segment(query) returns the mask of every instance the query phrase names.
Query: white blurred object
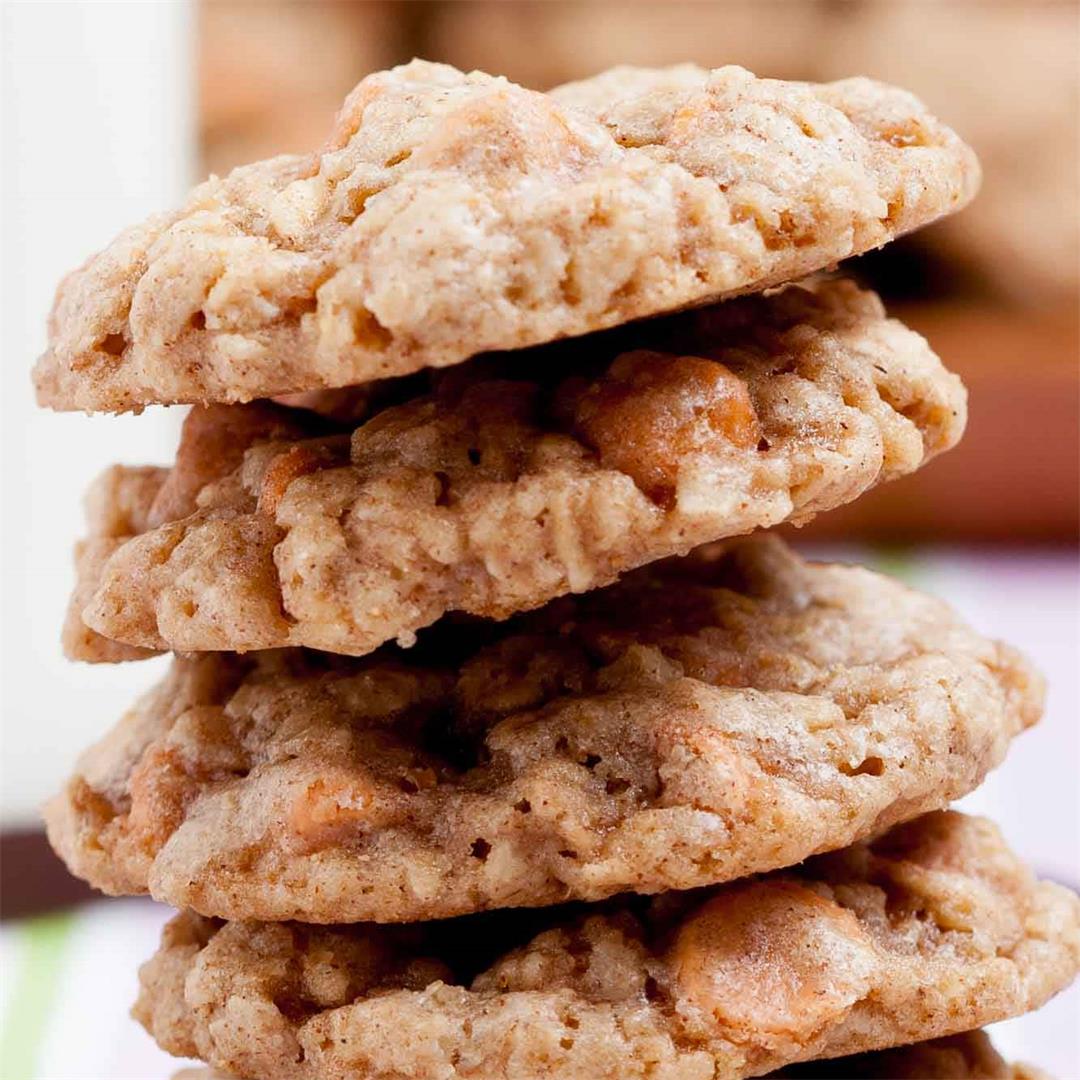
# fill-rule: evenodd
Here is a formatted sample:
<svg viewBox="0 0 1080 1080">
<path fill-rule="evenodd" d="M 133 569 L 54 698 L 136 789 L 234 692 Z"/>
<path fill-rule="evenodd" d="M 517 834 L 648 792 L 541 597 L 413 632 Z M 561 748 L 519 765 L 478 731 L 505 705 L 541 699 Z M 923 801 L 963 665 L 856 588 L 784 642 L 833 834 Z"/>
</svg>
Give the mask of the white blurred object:
<svg viewBox="0 0 1080 1080">
<path fill-rule="evenodd" d="M 30 822 L 41 802 L 59 786 L 77 752 L 116 718 L 153 676 L 158 663 L 93 667 L 66 663 L 60 655 L 58 636 L 72 577 L 70 551 L 82 528 L 81 495 L 89 480 L 112 461 L 167 461 L 172 453 L 181 410 L 150 409 L 141 418 L 52 414 L 34 407 L 29 368 L 44 346 L 46 318 L 57 281 L 126 226 L 178 202 L 194 178 L 193 4 L 185 0 L 132 3 L 79 0 L 47 3 L 7 0 L 2 10 L 3 120 L 3 356 L 0 445 L 3 480 L 0 538 L 2 606 L 2 781 L 0 813 L 6 825 Z"/>
</svg>

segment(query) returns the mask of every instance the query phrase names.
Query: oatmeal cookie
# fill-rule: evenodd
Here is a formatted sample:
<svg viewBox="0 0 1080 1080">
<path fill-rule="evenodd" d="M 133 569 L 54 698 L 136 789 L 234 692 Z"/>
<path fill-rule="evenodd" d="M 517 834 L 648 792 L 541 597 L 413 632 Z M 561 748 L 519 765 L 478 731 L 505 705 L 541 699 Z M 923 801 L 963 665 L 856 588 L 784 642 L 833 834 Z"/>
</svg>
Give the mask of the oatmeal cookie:
<svg viewBox="0 0 1080 1080">
<path fill-rule="evenodd" d="M 391 648 L 359 661 L 293 649 L 247 655 L 205 654 L 175 660 L 170 675 L 84 757 L 66 789 L 46 810 L 51 841 L 74 872 L 108 892 L 140 892 L 212 916 L 325 923 L 431 919 L 481 910 L 695 887 L 783 867 L 880 831 L 966 794 L 1003 758 L 1010 740 L 1041 714 L 1042 680 L 1015 651 L 973 633 L 942 603 L 859 567 L 808 564 L 767 535 L 644 568 L 609 589 L 563 600 L 509 625 L 443 625 L 407 654 Z"/>
<path fill-rule="evenodd" d="M 501 619 L 564 594 L 605 586 L 626 570 L 716 539 L 810 516 L 854 499 L 873 484 L 911 472 L 959 439 L 966 419 L 966 392 L 919 336 L 886 317 L 877 298 L 842 280 L 732 301 L 650 324 L 648 334 L 616 331 L 534 351 L 529 358 L 484 357 L 436 376 L 430 390 L 394 384 L 340 409 L 318 398 L 318 412 L 261 403 L 195 409 L 187 420 L 176 463 L 130 536 L 118 536 L 124 516 L 99 509 L 92 517 L 90 546 L 108 557 L 85 561 L 78 597 L 84 623 L 107 638 L 147 649 L 244 651 L 292 645 L 362 656 L 388 640 L 411 643 L 416 631 L 452 611 Z M 72 655 L 101 659 L 93 639 L 67 635 Z M 124 485 L 109 473 L 99 504 Z M 372 411 L 366 422 L 347 419 L 363 408 Z"/>
<path fill-rule="evenodd" d="M 616 69 L 543 95 L 479 72 L 416 61 L 364 79 L 347 99 L 324 146 L 310 155 L 281 155 L 197 186 L 184 206 L 129 229 L 62 282 L 50 317 L 48 347 L 34 371 L 39 401 L 54 408 L 123 411 L 156 402 L 222 403 L 351 384 L 454 363 L 484 351 L 519 348 L 798 279 L 958 209 L 974 195 L 980 175 L 974 153 L 910 94 L 860 77 L 822 85 L 761 79 L 740 68 Z"/>
<path fill-rule="evenodd" d="M 799 868 L 710 890 L 609 902 L 599 908 L 500 913 L 420 926 L 315 927 L 294 923 L 217 922 L 183 913 L 167 927 L 159 953 L 143 967 L 136 1016 L 164 1048 L 251 1079 L 273 1076 L 279 1080 L 432 1080 L 455 1077 L 692 1080 L 736 1080 L 809 1059 L 835 1057 L 947 1036 L 1036 1008 L 1073 979 L 1080 964 L 1080 901 L 1061 885 L 1040 881 L 1008 850 L 990 822 L 944 811 L 919 818 L 873 840 L 811 861 Z"/>
</svg>

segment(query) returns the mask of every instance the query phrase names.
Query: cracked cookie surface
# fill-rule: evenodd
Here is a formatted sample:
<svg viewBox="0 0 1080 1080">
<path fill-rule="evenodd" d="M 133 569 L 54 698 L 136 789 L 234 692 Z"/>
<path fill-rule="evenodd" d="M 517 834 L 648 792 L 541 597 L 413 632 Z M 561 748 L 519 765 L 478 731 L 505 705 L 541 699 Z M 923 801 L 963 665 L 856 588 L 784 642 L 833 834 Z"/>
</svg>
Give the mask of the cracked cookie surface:
<svg viewBox="0 0 1080 1080">
<path fill-rule="evenodd" d="M 987 821 L 946 812 L 926 815 L 866 842 L 783 872 L 703 891 L 609 902 L 600 908 L 503 913 L 414 926 L 321 928 L 292 923 L 218 923 L 183 913 L 166 928 L 160 952 L 143 968 L 135 1015 L 165 1049 L 247 1077 L 292 1080 L 439 1078 L 652 1078 L 656 1080 L 738 1080 L 807 1059 L 842 1056 L 966 1031 L 1037 1007 L 1072 980 L 1080 963 L 1080 902 L 1067 888 L 1034 879 Z"/>
<path fill-rule="evenodd" d="M 301 399 L 308 409 L 259 404 L 193 410 L 186 423 L 176 462 L 170 472 L 110 471 L 90 498 L 90 536 L 80 554 L 81 580 L 65 640 L 73 657 L 116 659 L 116 651 L 79 625 L 79 620 L 106 638 L 143 649 L 246 650 L 298 645 L 361 656 L 389 639 L 409 644 L 416 631 L 454 610 L 497 619 L 609 583 L 626 570 L 707 542 L 787 521 L 799 522 L 857 497 L 876 483 L 909 473 L 960 439 L 966 416 L 966 392 L 919 336 L 886 316 L 876 297 L 842 280 L 739 299 L 639 326 L 534 350 L 527 357 L 486 356 L 432 377 Z"/>
<path fill-rule="evenodd" d="M 942 603 L 862 568 L 805 563 L 776 538 L 762 535 L 641 569 L 606 590 L 568 598 L 502 626 L 477 622 L 433 628 L 410 652 L 390 648 L 359 660 L 297 650 L 179 658 L 168 677 L 81 760 L 75 777 L 46 810 L 51 840 L 73 871 L 112 893 L 150 891 L 160 900 L 215 916 L 315 922 L 414 921 L 495 908 L 694 887 L 793 864 L 950 802 L 974 788 L 1042 709 L 1042 680 L 1015 651 L 971 631 Z"/>
<path fill-rule="evenodd" d="M 519 348 L 798 279 L 958 209 L 974 195 L 980 175 L 973 152 L 909 94 L 862 78 L 821 85 L 760 79 L 739 68 L 618 69 L 541 95 L 479 72 L 466 75 L 444 65 L 416 62 L 365 78 L 346 100 L 327 142 L 314 154 L 276 157 L 197 186 L 184 206 L 129 229 L 62 282 L 50 317 L 48 349 L 34 370 L 39 401 L 54 408 L 123 411 L 156 402 L 232 402 L 360 382 L 453 364 L 482 351 Z"/>
</svg>

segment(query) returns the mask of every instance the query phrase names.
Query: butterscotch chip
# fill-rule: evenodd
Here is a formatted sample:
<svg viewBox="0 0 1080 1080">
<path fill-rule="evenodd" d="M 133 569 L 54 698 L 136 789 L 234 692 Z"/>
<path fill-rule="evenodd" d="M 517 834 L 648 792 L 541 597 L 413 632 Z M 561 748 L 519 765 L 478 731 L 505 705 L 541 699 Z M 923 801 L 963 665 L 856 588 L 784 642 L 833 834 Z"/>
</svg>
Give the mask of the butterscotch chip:
<svg viewBox="0 0 1080 1080">
<path fill-rule="evenodd" d="M 855 498 L 875 483 L 911 472 L 959 439 L 966 417 L 965 391 L 918 336 L 884 315 L 878 299 L 842 281 L 730 302 L 637 327 L 536 350 L 524 356 L 480 358 L 435 378 L 433 387 L 390 386 L 399 403 L 370 399 L 367 422 L 337 419 L 332 401 L 292 410 L 263 403 L 195 409 L 187 420 L 178 455 L 145 523 L 136 522 L 126 539 L 108 531 L 108 555 L 86 566 L 78 595 L 85 624 L 105 637 L 147 649 L 246 650 L 298 645 L 361 656 L 388 640 L 411 641 L 416 631 L 455 609 L 496 619 L 611 582 L 624 570 L 715 540 L 789 520 L 797 522 Z M 101 652 L 68 635 L 72 655 L 95 660 Z M 99 527 L 91 520 L 91 545 L 98 543 Z"/>
<path fill-rule="evenodd" d="M 995 1050 L 988 1036 L 981 1030 L 894 1048 L 845 1057 L 800 1063 L 769 1074 L 766 1080 L 897 1080 L 1051 1080 L 1046 1074 L 1030 1066 L 1008 1064 Z M 205 1068 L 197 1067 L 179 1071 L 172 1080 L 229 1080 L 228 1075 Z"/>
<path fill-rule="evenodd" d="M 712 890 L 614 901 L 600 907 L 507 913 L 405 927 L 360 926 L 320 928 L 295 923 L 213 922 L 188 913 L 169 924 L 159 953 L 143 967 L 136 1016 L 166 1050 L 248 1077 L 313 1080 L 362 1076 L 369 1080 L 442 1077 L 703 1080 L 756 1076 L 798 1061 L 872 1051 L 957 1033 L 1035 1008 L 1068 983 L 1080 968 L 1080 900 L 1064 887 L 1036 879 L 1008 850 L 991 823 L 953 813 L 934 813 L 793 870 Z M 981 1068 L 976 1066 L 918 1076 L 1010 1075 Z"/>
<path fill-rule="evenodd" d="M 75 778 L 46 811 L 51 840 L 73 871 L 109 892 L 141 892 L 212 916 L 329 922 L 421 920 L 495 908 L 695 887 L 789 865 L 947 803 L 973 789 L 1041 710 L 1042 681 L 1016 652 L 971 632 L 945 605 L 861 568 L 806 564 L 776 539 L 765 536 L 645 568 L 607 589 L 567 599 L 508 625 L 444 626 L 407 653 L 389 649 L 359 661 L 291 649 L 251 655 L 211 654 L 175 660 L 170 675 L 81 760 Z M 693 933 L 713 934 L 703 914 L 697 931 L 683 931 L 684 983 L 703 987 L 717 976 L 716 956 L 702 976 Z M 785 1013 L 805 1019 L 821 1000 L 809 970 Z M 819 920 L 821 950 L 838 953 L 848 924 Z M 755 978 L 776 1018 L 788 991 Z M 732 954 L 746 967 L 733 913 L 724 911 Z M 725 1002 L 756 1017 L 756 998 L 744 993 Z M 765 902 L 746 914 L 759 926 Z"/>
<path fill-rule="evenodd" d="M 183 207 L 131 228 L 62 282 L 49 321 L 49 346 L 34 372 L 40 402 L 56 408 L 122 411 L 154 402 L 229 402 L 351 384 L 459 362 L 481 351 L 519 348 L 797 279 L 961 208 L 974 194 L 980 177 L 974 153 L 908 93 L 861 78 L 821 85 L 760 79 L 739 68 L 617 69 L 544 95 L 478 72 L 418 61 L 365 78 L 347 98 L 326 143 L 314 154 L 275 157 L 196 187 Z"/>
</svg>

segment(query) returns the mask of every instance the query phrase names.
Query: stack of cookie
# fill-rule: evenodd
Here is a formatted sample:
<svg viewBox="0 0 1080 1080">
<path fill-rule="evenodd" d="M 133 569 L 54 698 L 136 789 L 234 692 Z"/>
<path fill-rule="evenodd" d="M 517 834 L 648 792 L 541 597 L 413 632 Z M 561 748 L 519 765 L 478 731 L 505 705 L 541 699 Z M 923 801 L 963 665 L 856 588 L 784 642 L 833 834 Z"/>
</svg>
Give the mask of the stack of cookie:
<svg viewBox="0 0 1080 1080">
<path fill-rule="evenodd" d="M 320 152 L 254 164 L 198 187 L 184 207 L 129 230 L 62 283 L 36 378 L 41 402 L 60 409 L 137 410 L 150 403 L 193 403 L 172 468 L 114 467 L 93 488 L 65 645 L 74 658 L 109 662 L 174 650 L 171 672 L 89 753 L 47 813 L 52 842 L 73 871 L 109 893 L 149 893 L 182 909 L 144 970 L 136 1015 L 164 1048 L 249 1080 L 589 1077 L 740 1078 L 839 1055 L 868 1055 L 786 1075 L 1013 1076 L 974 1028 L 1037 1006 L 1071 979 L 1080 963 L 1080 904 L 1066 889 L 1034 879 L 988 824 L 943 809 L 976 786 L 1041 710 L 1041 680 L 1012 648 L 980 637 L 941 604 L 858 567 L 807 564 L 762 528 L 806 519 L 917 468 L 961 437 L 965 392 L 920 337 L 885 315 L 877 298 L 840 279 L 788 284 L 963 206 L 978 184 L 972 152 L 908 94 L 860 78 L 822 86 L 760 80 L 739 69 L 616 70 L 542 95 L 482 74 L 417 62 L 364 80 L 347 100 Z"/>
</svg>

